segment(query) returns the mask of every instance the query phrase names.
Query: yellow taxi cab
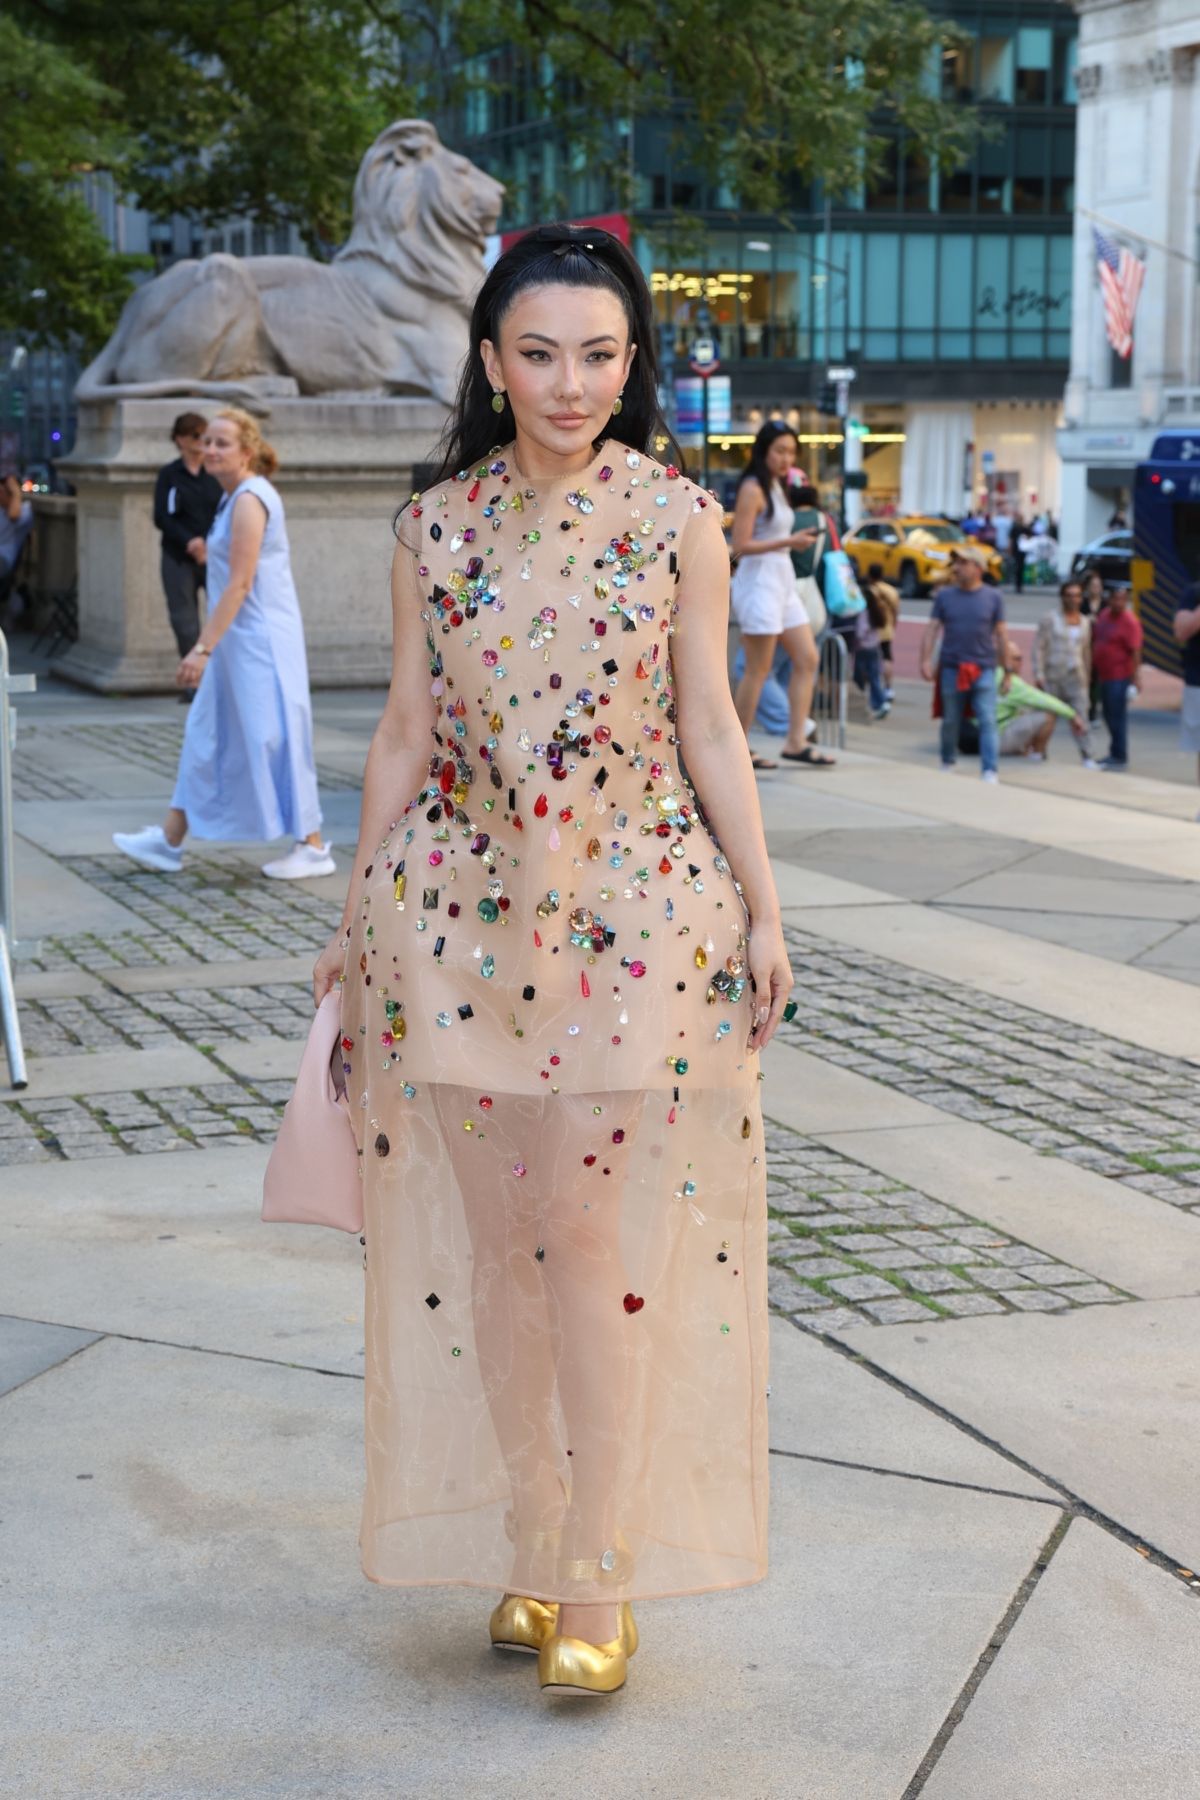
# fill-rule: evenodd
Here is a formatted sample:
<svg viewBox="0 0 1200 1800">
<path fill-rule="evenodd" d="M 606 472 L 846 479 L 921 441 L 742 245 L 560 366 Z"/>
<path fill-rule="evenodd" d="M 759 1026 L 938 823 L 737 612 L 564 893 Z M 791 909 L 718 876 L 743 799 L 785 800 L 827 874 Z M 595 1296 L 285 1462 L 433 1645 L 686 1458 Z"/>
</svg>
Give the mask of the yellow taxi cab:
<svg viewBox="0 0 1200 1800">
<path fill-rule="evenodd" d="M 940 517 L 909 515 L 894 518 L 865 521 L 844 535 L 843 545 L 859 576 L 864 578 L 873 564 L 881 565 L 884 579 L 897 587 L 903 597 L 912 598 L 927 594 L 948 579 L 950 555 L 955 543 L 968 542 L 983 550 L 988 558 L 987 579 L 1000 583 L 1004 564 L 998 552 L 974 537 L 968 538 L 958 526 Z"/>
</svg>

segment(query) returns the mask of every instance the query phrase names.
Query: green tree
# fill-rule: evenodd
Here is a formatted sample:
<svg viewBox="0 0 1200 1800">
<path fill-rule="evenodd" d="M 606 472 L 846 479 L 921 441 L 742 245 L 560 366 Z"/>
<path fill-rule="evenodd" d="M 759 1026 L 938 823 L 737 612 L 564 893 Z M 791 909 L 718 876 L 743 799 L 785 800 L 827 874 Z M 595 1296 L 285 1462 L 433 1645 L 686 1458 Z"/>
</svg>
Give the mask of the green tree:
<svg viewBox="0 0 1200 1800">
<path fill-rule="evenodd" d="M 59 48 L 25 35 L 11 18 L 0 15 L 0 190 L 0 322 L 36 342 L 77 340 L 90 350 L 109 334 L 128 290 L 131 273 L 143 260 L 113 253 L 81 191 L 81 180 L 90 170 L 109 169 L 119 176 L 122 164 L 121 141 L 108 129 L 107 116 L 116 97 Z"/>
<path fill-rule="evenodd" d="M 110 0 L 6 0 L 0 27 L 0 100 L 6 127 L 0 147 L 0 306 L 7 324 L 91 345 L 104 336 L 130 279 L 130 259 L 111 255 L 89 217 L 75 178 L 86 169 L 106 170 L 121 193 L 161 218 L 178 211 L 209 225 L 240 215 L 265 225 L 295 223 L 311 252 L 326 256 L 346 235 L 353 177 L 365 145 L 392 119 L 415 112 L 448 117 L 472 81 L 495 88 L 526 57 L 537 72 L 539 113 L 565 130 L 576 157 L 605 156 L 619 188 L 626 169 L 612 162 L 615 120 L 670 117 L 692 165 L 724 182 L 751 211 L 782 211 L 794 175 L 822 176 L 835 191 L 872 177 L 882 158 L 881 124 L 900 127 L 923 153 L 949 166 L 966 151 L 974 127 L 971 114 L 942 104 L 935 79 L 940 45 L 960 35 L 914 0 L 743 0 L 735 11 L 709 0 L 511 0 L 501 14 L 489 0 L 123 0 L 115 13 Z"/>
</svg>

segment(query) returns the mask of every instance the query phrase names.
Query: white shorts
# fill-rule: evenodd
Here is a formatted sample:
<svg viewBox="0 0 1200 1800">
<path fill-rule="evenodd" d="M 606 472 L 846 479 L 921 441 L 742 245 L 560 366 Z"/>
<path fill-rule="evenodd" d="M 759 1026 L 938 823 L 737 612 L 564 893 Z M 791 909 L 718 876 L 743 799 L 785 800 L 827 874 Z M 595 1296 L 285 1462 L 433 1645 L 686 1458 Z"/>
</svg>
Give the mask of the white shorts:
<svg viewBox="0 0 1200 1800">
<path fill-rule="evenodd" d="M 1181 707 L 1181 750 L 1200 753 L 1200 687 L 1184 685 Z"/>
<path fill-rule="evenodd" d="M 742 558 L 734 575 L 731 590 L 731 607 L 736 621 L 743 635 L 777 636 L 795 626 L 809 624 L 808 615 L 796 588 L 796 581 L 789 554 L 785 552 L 769 552 Z"/>
</svg>

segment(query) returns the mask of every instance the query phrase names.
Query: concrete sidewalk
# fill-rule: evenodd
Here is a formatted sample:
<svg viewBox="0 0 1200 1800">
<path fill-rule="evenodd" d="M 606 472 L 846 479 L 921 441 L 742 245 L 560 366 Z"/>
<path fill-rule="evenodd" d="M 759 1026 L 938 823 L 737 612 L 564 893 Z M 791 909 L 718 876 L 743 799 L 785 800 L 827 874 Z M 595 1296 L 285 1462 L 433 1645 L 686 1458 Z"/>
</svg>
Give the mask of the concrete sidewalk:
<svg viewBox="0 0 1200 1800">
<path fill-rule="evenodd" d="M 767 1056 L 772 1269 L 772 1576 L 756 1590 L 642 1607 L 642 1646 L 623 1695 L 596 1709 L 546 1704 L 527 1659 L 495 1659 L 486 1646 L 487 1595 L 467 1590 L 382 1591 L 361 1580 L 355 1548 L 361 1455 L 361 1250 L 334 1235 L 258 1223 L 260 1177 L 309 1016 L 306 972 L 336 917 L 345 876 L 286 886 L 261 880 L 257 846 L 200 846 L 178 878 L 141 873 L 112 853 L 110 831 L 158 818 L 169 792 L 182 713 L 171 700 L 108 701 L 51 687 L 22 707 L 18 756 L 19 908 L 28 945 L 19 980 L 31 1084 L 20 1096 L 0 1088 L 0 1506 L 7 1536 L 0 1792 L 31 1800 L 213 1800 L 526 1795 L 536 1768 L 567 1789 L 737 1800 L 1076 1800 L 1194 1800 L 1198 1787 L 1200 1260 L 1200 840 L 1185 788 L 1137 776 L 1112 786 L 1056 763 L 991 789 L 915 754 L 879 756 L 879 732 L 857 727 L 836 771 L 779 770 L 760 785 L 802 1004 Z M 379 696 L 319 695 L 316 742 L 330 827 L 344 870 L 355 835 L 359 774 Z"/>
</svg>

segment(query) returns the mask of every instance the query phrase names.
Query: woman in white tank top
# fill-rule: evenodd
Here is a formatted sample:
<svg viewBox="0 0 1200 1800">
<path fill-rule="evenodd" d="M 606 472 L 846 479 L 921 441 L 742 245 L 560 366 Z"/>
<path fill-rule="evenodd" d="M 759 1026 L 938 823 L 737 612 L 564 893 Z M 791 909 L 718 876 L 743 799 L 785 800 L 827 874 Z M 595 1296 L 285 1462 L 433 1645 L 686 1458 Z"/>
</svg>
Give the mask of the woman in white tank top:
<svg viewBox="0 0 1200 1800">
<path fill-rule="evenodd" d="M 731 538 L 731 553 L 736 563 L 731 592 L 731 607 L 742 637 L 746 669 L 735 690 L 735 707 L 748 736 L 780 642 L 792 662 L 788 685 L 789 727 L 781 755 L 788 763 L 829 768 L 833 762 L 806 744 L 806 733 L 817 663 L 817 648 L 805 609 L 797 591 L 791 551 L 809 549 L 816 540 L 814 531 L 793 531 L 793 510 L 783 483 L 797 456 L 797 440 L 791 429 L 780 420 L 771 420 L 759 430 L 737 494 Z M 779 765 L 766 757 L 752 756 L 755 769 L 774 769 Z"/>
</svg>

